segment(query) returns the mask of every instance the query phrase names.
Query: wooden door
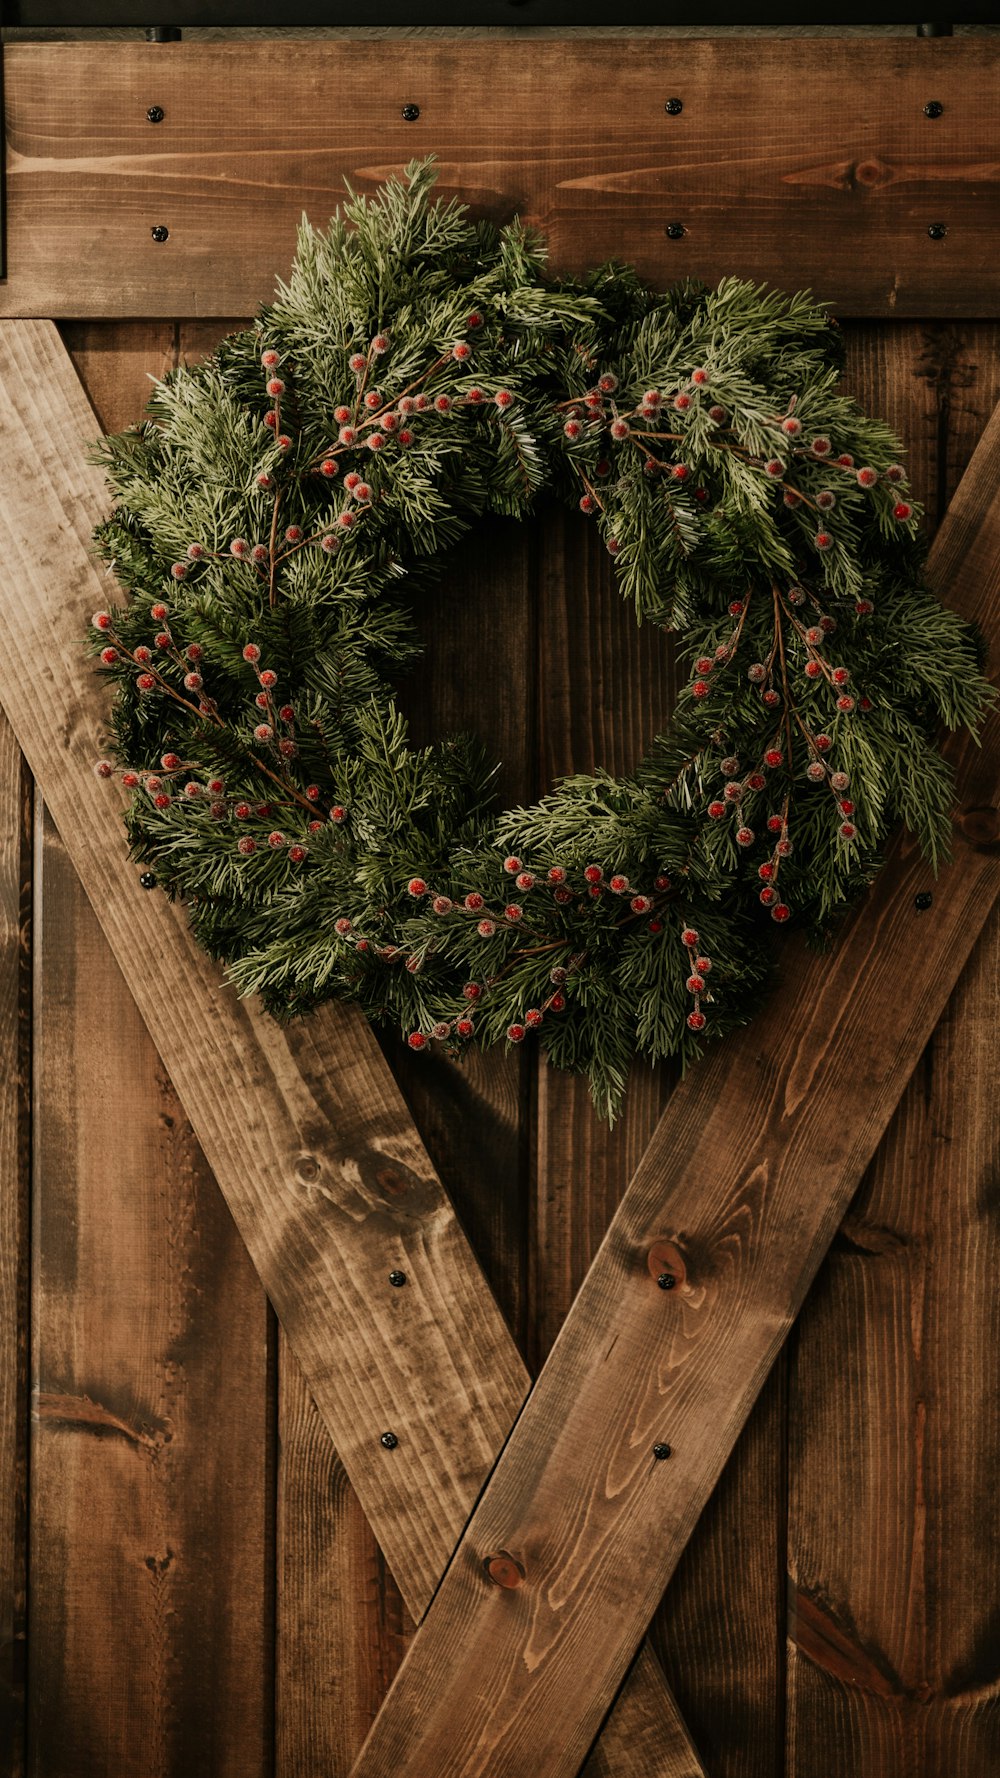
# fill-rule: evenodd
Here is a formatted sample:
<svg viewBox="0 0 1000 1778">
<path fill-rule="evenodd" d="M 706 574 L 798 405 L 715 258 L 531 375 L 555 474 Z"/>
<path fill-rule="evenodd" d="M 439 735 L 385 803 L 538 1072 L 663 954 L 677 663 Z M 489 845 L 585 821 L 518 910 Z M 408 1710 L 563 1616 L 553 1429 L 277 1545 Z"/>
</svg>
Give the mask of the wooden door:
<svg viewBox="0 0 1000 1778">
<path fill-rule="evenodd" d="M 406 1647 L 413 1624 L 69 858 L 5 726 L 0 729 L 4 981 L 2 1325 L 6 1374 L 20 1389 L 4 1400 L 4 1605 L 11 1777 L 348 1773 Z M 995 1080 L 998 926 L 989 920 L 798 1320 L 689 1544 L 653 1626 L 653 1640 L 705 1768 L 714 1778 L 804 1778 L 834 1770 L 854 1778 L 979 1778 L 1000 1761 L 995 1693 L 997 1344 L 988 1309 L 997 1262 Z M 529 530 L 497 523 L 461 548 L 423 611 L 427 664 L 402 693 L 417 734 L 471 726 L 503 757 L 502 797 L 533 797 L 566 770 L 628 770 L 669 709 L 674 679 L 668 638 L 635 630 L 592 535 L 554 509 Z M 391 1068 L 529 1369 L 542 1364 L 673 1087 L 667 1071 L 638 1073 L 613 1136 L 593 1119 L 585 1087 L 521 1054 L 459 1068 L 386 1043 Z M 1000 397 L 1000 328 L 961 313 L 987 298 L 977 259 L 929 317 L 888 318 L 863 281 L 846 322 L 849 385 L 908 439 L 914 487 L 936 526 Z M 49 287 L 44 296 L 103 428 L 117 430 L 140 412 L 148 374 L 203 353 L 239 316 L 79 319 Z M 767 275 L 797 283 L 790 246 Z M 29 66 L 18 128 L 39 102 Z"/>
</svg>

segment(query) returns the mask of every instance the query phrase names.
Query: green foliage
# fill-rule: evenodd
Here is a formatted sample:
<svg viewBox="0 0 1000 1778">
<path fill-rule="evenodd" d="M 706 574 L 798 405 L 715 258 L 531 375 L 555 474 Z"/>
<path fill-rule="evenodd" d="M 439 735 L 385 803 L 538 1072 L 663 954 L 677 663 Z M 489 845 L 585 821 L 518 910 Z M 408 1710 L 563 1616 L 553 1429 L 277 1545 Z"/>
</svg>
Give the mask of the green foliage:
<svg viewBox="0 0 1000 1778">
<path fill-rule="evenodd" d="M 820 940 L 871 879 L 893 824 L 904 820 L 934 863 L 947 853 L 952 786 L 935 741 L 940 723 L 976 729 L 987 697 L 970 631 L 921 587 L 916 523 L 893 435 L 838 390 L 839 332 L 814 302 L 728 279 L 712 291 L 690 283 L 658 296 L 624 266 L 604 265 L 579 282 L 548 277 L 543 244 L 516 222 L 500 231 L 433 197 L 433 165 L 418 162 L 371 197 L 353 196 L 324 232 L 303 223 L 292 273 L 252 328 L 225 339 L 206 362 L 156 383 L 146 419 L 98 448 L 117 502 L 96 543 L 128 596 L 94 631 L 115 688 L 112 743 L 131 801 L 125 817 L 132 850 L 187 907 L 198 941 L 278 1017 L 301 1013 L 333 995 L 455 1050 L 537 1034 L 553 1064 L 586 1072 L 603 1113 L 619 1104 L 633 1052 L 691 1060 L 704 1041 L 750 1018 L 769 974 L 771 919 L 794 918 Z M 494 811 L 491 764 L 463 738 L 412 747 L 390 686 L 417 651 L 410 613 L 445 550 L 489 512 L 526 517 L 539 490 L 554 485 L 600 529 L 637 618 L 676 628 L 692 672 L 670 727 L 631 778 L 598 773 L 564 780 L 532 808 Z"/>
</svg>

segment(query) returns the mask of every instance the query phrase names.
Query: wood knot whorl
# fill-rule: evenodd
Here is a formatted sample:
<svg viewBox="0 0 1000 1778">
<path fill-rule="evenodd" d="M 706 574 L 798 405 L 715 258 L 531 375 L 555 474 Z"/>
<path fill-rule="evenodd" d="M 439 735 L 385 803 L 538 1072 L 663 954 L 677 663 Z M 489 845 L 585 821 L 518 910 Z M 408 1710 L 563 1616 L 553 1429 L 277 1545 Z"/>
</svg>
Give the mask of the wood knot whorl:
<svg viewBox="0 0 1000 1778">
<path fill-rule="evenodd" d="M 506 1551 L 502 1550 L 484 1558 L 483 1567 L 487 1579 L 493 1584 L 507 1590 L 513 1590 L 520 1587 L 525 1579 L 525 1568 Z"/>
<path fill-rule="evenodd" d="M 648 1271 L 661 1290 L 668 1290 L 682 1287 L 686 1280 L 687 1272 L 684 1258 L 675 1242 L 659 1238 L 649 1247 L 646 1258 Z M 667 1284 L 666 1279 L 672 1280 Z"/>
</svg>

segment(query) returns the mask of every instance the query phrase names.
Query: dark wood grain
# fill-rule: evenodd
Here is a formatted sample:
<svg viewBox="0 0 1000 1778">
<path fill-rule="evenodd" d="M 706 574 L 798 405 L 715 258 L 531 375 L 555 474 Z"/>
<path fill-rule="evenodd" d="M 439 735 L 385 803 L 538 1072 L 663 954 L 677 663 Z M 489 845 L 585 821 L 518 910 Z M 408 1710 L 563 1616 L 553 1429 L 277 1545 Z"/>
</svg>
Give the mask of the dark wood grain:
<svg viewBox="0 0 1000 1778">
<path fill-rule="evenodd" d="M 0 428 L 32 452 L 37 471 L 29 488 L 15 469 L 15 452 L 0 453 L 0 509 L 8 564 L 7 651 L 0 661 L 0 695 L 88 895 L 187 1112 L 404 1596 L 419 1616 L 525 1393 L 524 1368 L 365 1020 L 341 1008 L 325 1009 L 304 1025 L 282 1029 L 228 992 L 195 946 L 180 908 L 139 893 L 123 867 L 117 814 L 87 764 L 100 749 L 104 698 L 76 638 L 103 591 L 86 543 L 104 500 L 99 474 L 81 461 L 95 419 L 51 323 L 22 322 L 2 326 L 4 405 Z M 636 1770 L 613 1717 L 608 1725 L 622 1773 Z M 398 1265 L 409 1275 L 405 1294 L 387 1287 L 387 1272 Z M 672 1719 L 673 1703 L 659 1674 L 659 1706 Z M 380 1443 L 382 1429 L 396 1431 L 399 1445 L 390 1454 Z M 660 1673 L 650 1659 L 632 1684 Z"/>
<path fill-rule="evenodd" d="M 985 1281 L 997 1268 L 1000 1232 L 991 1183 L 997 1173 L 995 1098 L 1000 928 L 992 917 L 947 1007 L 799 1319 L 790 1414 L 789 1614 L 790 1666 L 788 1773 L 805 1778 L 833 1751 L 845 1778 L 877 1771 L 881 1778 L 976 1778 L 1000 1764 L 1000 1714 L 996 1702 L 996 1509 L 988 1481 L 1000 1458 L 995 1319 Z M 888 372 L 906 435 L 933 438 L 926 497 L 944 502 L 961 474 L 1000 391 L 996 325 L 944 325 L 895 334 L 878 359 Z M 878 385 L 873 355 L 865 352 L 864 375 Z"/>
<path fill-rule="evenodd" d="M 24 1767 L 24 1678 L 26 1575 L 28 1248 L 30 1147 L 30 1030 L 31 784 L 12 730 L 0 714 L 0 1760 L 5 1778 L 22 1778 Z"/>
<path fill-rule="evenodd" d="M 29 1698 L 29 1771 L 36 1778 L 181 1778 L 198 1769 L 233 1778 L 264 1778 L 270 1769 L 271 1604 L 266 1302 L 227 1211 L 53 827 L 42 829 L 36 946 L 34 1193 Z"/>
<path fill-rule="evenodd" d="M 412 157 L 434 152 L 441 161 L 442 185 L 494 217 L 519 210 L 549 233 L 555 265 L 576 271 L 610 256 L 632 260 L 655 284 L 694 274 L 711 281 L 734 273 L 787 285 L 809 286 L 845 313 L 923 317 L 995 313 L 998 294 L 997 43 L 990 39 L 757 39 L 751 50 L 736 36 L 678 43 L 658 38 L 536 40 L 530 34 L 502 45 L 462 38 L 206 44 L 11 44 L 6 54 L 8 276 L 0 304 L 5 315 L 227 314 L 251 311 L 288 267 L 301 210 L 323 224 L 340 198 L 343 174 L 363 190 Z M 929 97 L 945 107 L 935 120 L 923 115 Z M 162 124 L 146 122 L 151 102 L 164 108 Z M 683 99 L 679 116 L 663 110 L 671 95 Z M 932 242 L 927 227 L 940 221 L 948 234 Z M 420 106 L 412 124 L 400 115 L 407 103 Z M 153 225 L 169 228 L 167 241 L 152 241 Z M 664 231 L 678 222 L 687 232 L 677 240 Z"/>
<path fill-rule="evenodd" d="M 834 1748 L 842 1777 L 978 1778 L 1000 1768 L 997 1605 L 1000 1577 L 995 1479 L 1000 1458 L 1000 1328 L 994 1283 L 1000 1258 L 1000 1222 L 996 1194 L 1000 1149 L 995 1103 L 1000 972 L 1000 923 L 994 915 L 973 954 L 854 1204 L 799 1330 L 790 1422 L 789 1629 L 791 1648 L 788 1774 L 809 1778 Z"/>
<path fill-rule="evenodd" d="M 435 1771 L 439 1778 L 515 1777 L 558 1778 L 574 1773 L 871 1156 L 1000 888 L 1000 861 L 996 854 L 1000 719 L 994 717 L 982 751 L 962 739 L 948 743 L 961 782 L 955 860 L 938 878 L 934 922 L 915 939 L 915 894 L 926 885 L 926 870 L 909 841 L 894 842 L 885 869 L 831 957 L 811 958 L 791 945 L 780 987 L 749 1032 L 717 1051 L 676 1090 L 416 1638 L 355 1770 L 357 1778 Z M 1000 641 L 1000 411 L 993 418 L 935 544 L 931 573 L 959 609 L 979 621 L 990 644 Z M 689 1282 L 664 1302 L 644 1264 L 650 1241 L 660 1234 L 682 1244 Z M 482 1553 L 504 1547 L 526 1568 L 526 1584 L 502 1599 L 483 1583 Z M 657 1441 L 669 1441 L 675 1455 L 664 1464 L 651 1453 Z M 484 1669 L 493 1675 L 488 1698 L 475 1681 Z"/>
</svg>

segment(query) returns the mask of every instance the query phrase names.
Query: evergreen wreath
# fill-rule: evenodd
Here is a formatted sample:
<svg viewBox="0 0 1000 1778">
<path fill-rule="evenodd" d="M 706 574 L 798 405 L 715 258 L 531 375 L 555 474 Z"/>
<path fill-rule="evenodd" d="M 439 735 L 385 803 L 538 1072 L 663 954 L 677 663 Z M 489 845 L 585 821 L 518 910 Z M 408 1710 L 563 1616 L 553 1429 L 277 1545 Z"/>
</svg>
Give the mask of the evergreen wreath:
<svg viewBox="0 0 1000 1778">
<path fill-rule="evenodd" d="M 632 1052 L 685 1058 L 754 1014 L 769 967 L 771 923 L 799 923 L 820 941 L 871 880 L 892 825 L 905 822 L 933 865 L 948 852 L 953 781 L 935 743 L 939 723 L 977 730 L 988 696 L 971 630 L 922 586 L 917 521 L 893 434 L 839 391 L 840 334 L 816 303 L 735 280 L 650 293 L 627 267 L 607 264 L 579 282 L 547 276 L 543 244 L 516 220 L 500 230 L 433 196 L 434 168 L 426 161 L 344 206 L 324 233 L 302 224 L 293 271 L 252 328 L 225 339 L 207 361 L 157 382 L 144 422 L 97 447 L 117 503 L 95 540 L 129 599 L 94 616 L 95 649 L 114 688 L 113 755 L 95 768 L 133 793 L 124 818 L 134 857 L 156 867 L 140 879 L 185 899 L 196 939 L 278 1017 L 339 996 L 402 1028 L 412 1048 L 522 1042 L 535 1028 L 552 1063 L 588 1073 L 596 1105 L 610 1116 L 620 1101 Z M 565 778 L 531 808 L 492 809 L 490 760 L 469 737 L 412 747 L 389 680 L 416 652 L 411 612 L 447 547 L 489 511 L 523 519 L 542 488 L 554 487 L 598 525 L 635 616 L 675 630 L 691 674 L 670 725 L 634 775 Z"/>
</svg>

